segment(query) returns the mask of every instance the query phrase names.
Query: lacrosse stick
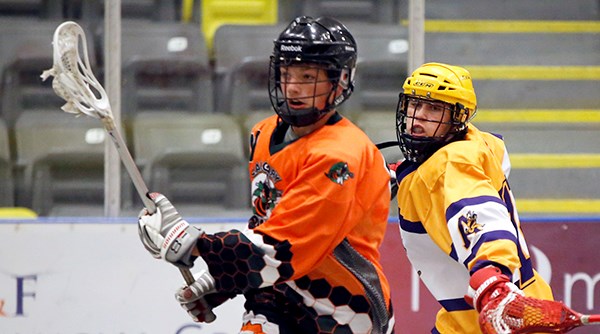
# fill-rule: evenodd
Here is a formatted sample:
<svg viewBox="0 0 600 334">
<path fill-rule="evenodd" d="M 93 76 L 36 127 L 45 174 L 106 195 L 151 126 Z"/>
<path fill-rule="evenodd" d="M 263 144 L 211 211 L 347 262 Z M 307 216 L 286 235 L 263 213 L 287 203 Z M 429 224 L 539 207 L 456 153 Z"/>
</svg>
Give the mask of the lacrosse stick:
<svg viewBox="0 0 600 334">
<path fill-rule="evenodd" d="M 589 325 L 600 325 L 600 315 L 584 315 L 577 312 L 568 307 L 561 302 L 545 300 L 529 297 L 523 297 L 518 295 L 513 298 L 496 303 L 491 303 L 483 308 L 480 314 L 479 320 L 481 329 L 484 334 L 508 334 L 513 333 L 517 334 L 536 333 L 565 333 L 577 327 Z"/>
<path fill-rule="evenodd" d="M 89 62 L 85 32 L 76 22 L 68 21 L 58 26 L 53 37 L 53 67 L 43 72 L 41 76 L 42 80 L 46 80 L 50 75 L 54 77 L 52 86 L 56 94 L 67 102 L 61 108 L 62 110 L 79 116 L 83 114 L 101 120 L 107 133 L 112 140 L 125 167 L 132 180 L 135 187 L 147 210 L 153 214 L 156 210 L 155 203 L 149 198 L 149 191 L 122 137 L 115 124 L 109 100 L 105 91 L 92 72 Z M 196 281 L 188 268 L 179 268 L 187 284 L 191 284 Z"/>
</svg>

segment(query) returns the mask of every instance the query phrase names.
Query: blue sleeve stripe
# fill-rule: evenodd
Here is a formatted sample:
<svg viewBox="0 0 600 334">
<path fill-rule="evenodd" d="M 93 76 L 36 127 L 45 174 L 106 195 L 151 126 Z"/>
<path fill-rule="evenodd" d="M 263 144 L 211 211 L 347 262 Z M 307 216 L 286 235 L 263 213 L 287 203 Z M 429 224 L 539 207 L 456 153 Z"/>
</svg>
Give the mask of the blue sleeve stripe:
<svg viewBox="0 0 600 334">
<path fill-rule="evenodd" d="M 470 276 L 471 275 L 480 269 L 486 267 L 490 265 L 494 266 L 500 269 L 502 273 L 503 274 L 510 278 L 512 278 L 512 272 L 506 267 L 505 266 L 492 261 L 487 260 L 485 261 L 479 261 L 475 263 L 470 272 Z"/>
<path fill-rule="evenodd" d="M 457 299 L 451 299 L 437 301 L 449 312 L 456 311 L 461 311 L 472 310 L 473 308 L 466 302 L 464 298 L 455 298 Z"/>
<path fill-rule="evenodd" d="M 405 160 L 398 167 L 396 171 L 396 176 L 397 182 L 398 184 L 408 175 L 417 169 L 420 165 L 420 164 L 410 162 Z"/>
<path fill-rule="evenodd" d="M 458 201 L 451 204 L 446 211 L 446 221 L 449 221 L 453 217 L 465 207 L 473 205 L 476 205 L 488 202 L 493 202 L 498 203 L 505 207 L 506 205 L 499 197 L 491 196 L 478 196 L 480 197 L 468 198 L 462 199 Z"/>
<path fill-rule="evenodd" d="M 420 222 L 413 222 L 406 220 L 403 216 L 399 214 L 399 220 L 400 228 L 404 231 L 411 233 L 422 234 L 426 234 L 427 232 L 422 223 Z"/>
<path fill-rule="evenodd" d="M 478 253 L 479 249 L 483 243 L 489 242 L 497 240 L 509 240 L 518 245 L 518 243 L 515 235 L 507 231 L 501 230 L 499 231 L 491 231 L 486 233 L 481 236 L 477 242 L 473 247 L 471 251 L 471 255 L 462 263 L 466 266 L 475 256 Z"/>
<path fill-rule="evenodd" d="M 458 257 L 454 244 L 452 244 L 451 247 L 451 251 L 449 255 L 451 258 L 458 262 Z"/>
</svg>

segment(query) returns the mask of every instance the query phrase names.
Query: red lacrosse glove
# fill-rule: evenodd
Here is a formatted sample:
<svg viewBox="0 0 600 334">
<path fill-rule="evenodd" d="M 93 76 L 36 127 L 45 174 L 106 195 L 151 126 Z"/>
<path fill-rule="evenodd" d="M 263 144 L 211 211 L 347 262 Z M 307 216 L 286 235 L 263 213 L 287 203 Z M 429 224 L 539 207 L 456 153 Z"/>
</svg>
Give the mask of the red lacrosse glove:
<svg viewBox="0 0 600 334">
<path fill-rule="evenodd" d="M 397 168 L 399 167 L 403 160 L 402 160 L 395 163 L 387 163 L 387 169 L 390 176 L 390 180 L 391 198 L 392 199 L 396 196 L 398 189 L 398 187 L 396 173 Z"/>
<path fill-rule="evenodd" d="M 487 305 L 494 300 L 497 303 L 502 301 L 509 297 L 514 298 L 515 293 L 517 295 L 523 296 L 523 292 L 518 287 L 512 283 L 508 277 L 501 272 L 499 268 L 490 265 L 475 272 L 470 278 L 469 287 L 465 300 L 479 312 Z"/>
<path fill-rule="evenodd" d="M 400 160 L 395 163 L 387 163 L 387 168 L 389 173 L 393 180 L 394 179 L 395 181 L 396 175 L 395 173 L 397 169 L 401 164 L 404 160 Z"/>
<path fill-rule="evenodd" d="M 389 170 L 391 170 L 396 171 L 397 167 L 403 162 L 401 161 L 399 161 L 395 163 L 387 163 L 387 166 Z"/>
</svg>

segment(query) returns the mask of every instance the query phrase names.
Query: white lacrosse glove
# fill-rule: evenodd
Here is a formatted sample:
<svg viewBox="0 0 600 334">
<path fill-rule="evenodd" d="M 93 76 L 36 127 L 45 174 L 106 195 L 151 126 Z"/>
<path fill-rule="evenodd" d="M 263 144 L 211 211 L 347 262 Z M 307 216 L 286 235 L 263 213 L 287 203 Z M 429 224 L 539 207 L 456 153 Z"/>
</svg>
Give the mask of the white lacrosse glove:
<svg viewBox="0 0 600 334">
<path fill-rule="evenodd" d="M 209 323 L 214 321 L 216 317 L 212 310 L 236 295 L 232 293 L 220 293 L 216 292 L 214 279 L 207 270 L 203 270 L 193 276 L 196 280 L 193 284 L 180 287 L 175 293 L 175 297 L 181 306 L 190 316 L 196 322 L 202 322 Z"/>
<path fill-rule="evenodd" d="M 146 209 L 142 209 L 138 217 L 138 234 L 144 246 L 154 258 L 163 259 L 177 266 L 186 267 L 192 267 L 195 259 L 192 255 L 193 250 L 199 237 L 203 235 L 204 231 L 194 227 L 184 220 L 171 203 L 164 195 L 157 193 L 153 193 L 149 195 L 156 205 L 156 212 L 150 215 Z"/>
</svg>

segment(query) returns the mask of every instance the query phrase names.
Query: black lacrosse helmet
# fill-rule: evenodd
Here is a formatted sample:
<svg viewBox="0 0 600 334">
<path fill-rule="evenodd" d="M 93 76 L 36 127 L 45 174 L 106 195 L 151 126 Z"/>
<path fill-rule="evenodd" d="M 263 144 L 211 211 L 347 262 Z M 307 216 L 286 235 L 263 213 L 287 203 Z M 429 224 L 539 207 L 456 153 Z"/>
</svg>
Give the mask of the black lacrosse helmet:
<svg viewBox="0 0 600 334">
<path fill-rule="evenodd" d="M 354 88 L 354 75 L 357 57 L 357 48 L 355 40 L 346 27 L 341 23 L 333 18 L 321 17 L 314 19 L 308 16 L 300 16 L 292 21 L 274 42 L 274 50 L 270 60 L 269 88 L 270 101 L 275 111 L 284 122 L 296 126 L 305 126 L 313 124 L 323 117 L 326 113 L 338 106 L 350 96 Z M 288 104 L 284 93 L 281 88 L 280 67 L 295 64 L 313 64 L 326 67 L 328 78 L 333 85 L 329 96 L 335 93 L 340 84 L 343 88 L 342 94 L 330 103 L 328 99 L 325 107 L 320 110 L 314 107 L 302 109 L 292 109 Z"/>
</svg>

